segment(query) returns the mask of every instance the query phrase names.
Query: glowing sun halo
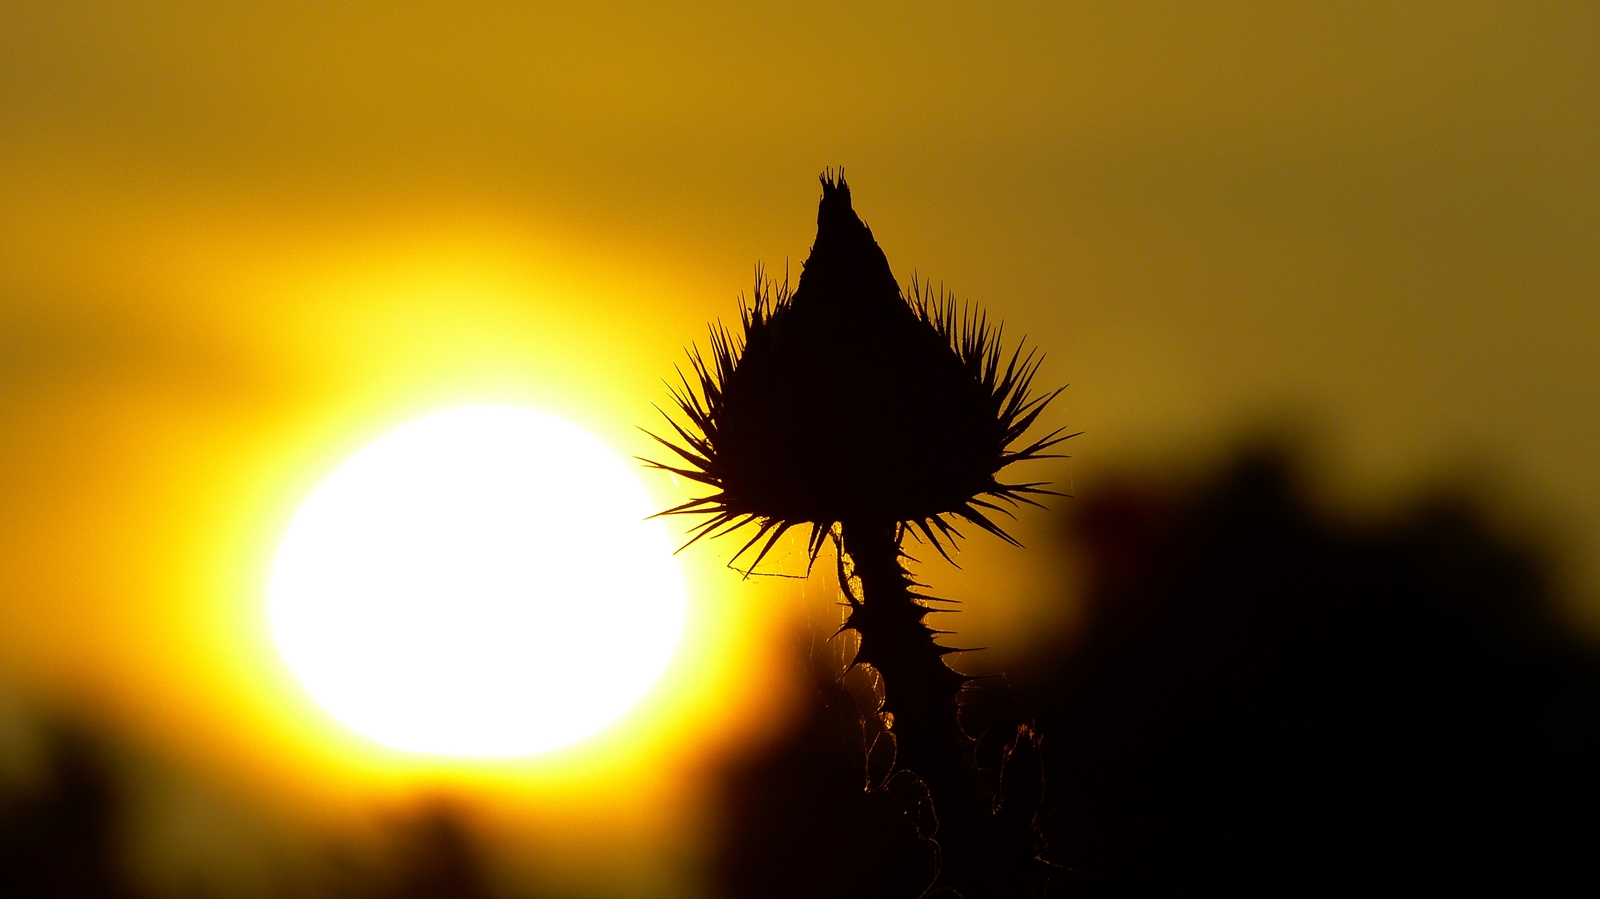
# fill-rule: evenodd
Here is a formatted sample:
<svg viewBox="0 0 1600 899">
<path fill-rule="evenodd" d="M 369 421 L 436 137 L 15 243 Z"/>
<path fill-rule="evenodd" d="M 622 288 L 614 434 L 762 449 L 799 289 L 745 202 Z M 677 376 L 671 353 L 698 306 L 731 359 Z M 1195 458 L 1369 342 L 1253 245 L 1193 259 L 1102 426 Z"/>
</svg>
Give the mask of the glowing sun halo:
<svg viewBox="0 0 1600 899">
<path fill-rule="evenodd" d="M 316 489 L 299 511 L 282 543 L 271 578 L 269 608 L 272 631 L 291 670 L 318 702 L 353 730 L 389 747 L 431 754 L 463 756 L 518 756 L 561 747 L 602 730 L 636 703 L 660 675 L 676 648 L 684 617 L 684 591 L 669 540 L 659 523 L 644 521 L 654 508 L 628 467 L 599 440 L 567 422 L 528 409 L 483 405 L 440 412 L 402 426 L 358 452 Z"/>
</svg>

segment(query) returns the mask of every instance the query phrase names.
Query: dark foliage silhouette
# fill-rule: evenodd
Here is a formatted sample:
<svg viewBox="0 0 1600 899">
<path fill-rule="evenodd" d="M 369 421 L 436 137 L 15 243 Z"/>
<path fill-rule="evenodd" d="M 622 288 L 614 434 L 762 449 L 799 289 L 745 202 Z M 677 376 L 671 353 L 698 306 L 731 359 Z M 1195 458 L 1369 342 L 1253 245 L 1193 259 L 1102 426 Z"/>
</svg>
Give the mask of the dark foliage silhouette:
<svg viewBox="0 0 1600 899">
<path fill-rule="evenodd" d="M 135 895 L 123 875 L 119 836 L 122 800 L 117 779 L 101 745 L 84 731 L 59 723 L 45 730 L 45 767 L 39 782 L 26 788 L 11 788 L 0 800 L 0 885 L 6 895 L 47 899 L 121 899 Z"/>
<path fill-rule="evenodd" d="M 1134 485 L 1083 504 L 1075 527 L 1090 566 L 1087 626 L 1081 637 L 1023 691 L 1053 739 L 1045 747 L 1053 791 L 1052 844 L 1059 860 L 1106 894 L 1405 894 L 1517 893 L 1600 881 L 1590 864 L 1600 829 L 1600 665 L 1561 623 L 1540 557 L 1500 537 L 1467 501 L 1438 498 L 1385 525 L 1360 527 L 1332 521 L 1310 502 L 1284 452 L 1248 452 L 1215 479 L 1169 494 Z"/>
<path fill-rule="evenodd" d="M 129 824 L 125 810 L 127 780 L 115 763 L 109 743 L 82 727 L 58 724 L 44 729 L 43 774 L 36 782 L 0 788 L 0 896 L 22 899 L 154 899 L 158 895 L 138 886 L 130 876 L 125 851 Z M 309 899 L 490 899 L 493 895 L 480 855 L 461 814 L 445 804 L 433 803 L 393 826 L 391 850 L 382 861 L 368 860 L 348 846 L 334 847 L 335 869 L 311 880 L 291 879 L 280 885 L 279 895 Z M 184 895 L 200 897 L 230 894 L 224 886 L 215 894 L 197 885 Z M 256 884 L 240 892 L 257 895 Z"/>
<path fill-rule="evenodd" d="M 1600 832 L 1600 667 L 1593 650 L 1562 625 L 1542 557 L 1498 533 L 1469 501 L 1439 497 L 1381 524 L 1353 525 L 1321 512 L 1301 486 L 1287 452 L 1246 451 L 1224 468 L 1186 487 L 1161 487 L 1147 477 L 1092 494 L 1074 507 L 1069 539 L 1089 567 L 1086 621 L 1062 647 L 1020 666 L 1010 688 L 971 694 L 963 709 L 968 730 L 1003 734 L 1017 723 L 1037 720 L 1048 736 L 1040 745 L 1048 789 L 1044 822 L 1051 860 L 1063 867 L 1051 881 L 1051 896 L 1588 894 L 1600 879 L 1591 862 Z M 859 760 L 818 750 L 823 731 L 850 736 L 849 722 L 828 723 L 820 702 L 798 732 L 738 767 L 717 865 L 741 876 L 730 896 L 753 897 L 790 874 L 796 858 L 836 858 L 844 802 L 794 785 L 847 780 Z M 850 826 L 885 841 L 904 826 L 884 810 L 867 810 Z M 916 870 L 897 869 L 896 886 L 881 895 L 916 895 Z M 782 852 L 748 835 L 784 821 Z"/>
<path fill-rule="evenodd" d="M 1064 437 L 1058 431 L 1026 444 L 1023 437 L 1056 393 L 1035 396 L 1029 389 L 1039 361 L 1034 353 L 1002 353 L 999 331 L 978 311 L 914 284 L 902 292 L 880 247 L 854 210 L 846 181 L 829 173 L 822 178 L 817 235 L 794 293 L 758 281 L 752 301 L 741 309 L 741 336 L 714 327 L 709 359 L 691 353 L 694 374 L 674 394 L 687 425 L 671 424 L 682 444 L 661 440 L 679 459 L 673 464 L 649 463 L 708 486 L 712 491 L 664 514 L 705 514 L 690 541 L 751 526 L 754 531 L 734 558 L 746 557 L 752 570 L 791 528 L 809 526 L 808 553 L 813 561 L 831 536 L 839 553 L 839 578 L 851 610 L 843 626 L 860 634 L 857 662 L 869 665 L 883 677 L 882 705 L 896 746 L 894 769 L 913 773 L 932 799 L 939 885 L 970 898 L 1021 895 L 1044 876 L 1029 837 L 1020 848 L 1006 842 L 993 814 L 995 801 L 972 765 L 972 742 L 957 721 L 957 697 L 968 679 L 950 669 L 926 619 L 930 607 L 903 565 L 902 543 L 909 532 L 946 557 L 962 521 L 1009 540 L 992 515 L 1049 492 L 1042 483 L 1001 481 L 1000 472 L 1014 463 L 1041 458 Z"/>
</svg>

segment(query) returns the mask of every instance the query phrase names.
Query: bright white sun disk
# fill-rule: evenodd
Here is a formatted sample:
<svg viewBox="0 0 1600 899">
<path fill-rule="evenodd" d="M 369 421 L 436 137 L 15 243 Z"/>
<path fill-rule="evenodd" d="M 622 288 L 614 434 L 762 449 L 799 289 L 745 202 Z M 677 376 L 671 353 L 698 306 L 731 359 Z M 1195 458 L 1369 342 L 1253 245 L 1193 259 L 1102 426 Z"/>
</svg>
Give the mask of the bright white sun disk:
<svg viewBox="0 0 1600 899">
<path fill-rule="evenodd" d="M 668 537 L 658 522 L 644 520 L 655 510 L 628 466 L 595 437 L 563 420 L 520 407 L 481 406 L 444 411 L 404 425 L 360 451 L 324 481 L 301 508 L 282 543 L 272 575 L 269 608 L 272 630 L 290 668 L 316 700 L 350 728 L 386 746 L 423 753 L 463 756 L 519 756 L 558 748 L 598 732 L 626 712 L 648 691 L 673 655 L 683 626 L 685 595 Z"/>
</svg>

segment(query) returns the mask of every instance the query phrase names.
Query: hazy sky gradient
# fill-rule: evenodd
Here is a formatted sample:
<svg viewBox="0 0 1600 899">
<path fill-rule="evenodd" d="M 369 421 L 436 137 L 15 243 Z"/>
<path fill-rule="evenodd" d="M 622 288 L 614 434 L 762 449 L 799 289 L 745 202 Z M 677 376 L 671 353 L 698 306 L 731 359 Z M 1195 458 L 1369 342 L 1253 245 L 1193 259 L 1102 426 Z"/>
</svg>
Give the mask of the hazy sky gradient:
<svg viewBox="0 0 1600 899">
<path fill-rule="evenodd" d="M 797 273 L 813 233 L 818 171 L 845 165 L 861 212 L 904 281 L 915 272 L 979 302 L 1050 353 L 1043 378 L 1071 382 L 1056 421 L 1083 431 L 1066 474 L 1080 491 L 1136 459 L 1201 456 L 1248 422 L 1285 413 L 1320 427 L 1336 478 L 1357 497 L 1432 478 L 1474 478 L 1559 528 L 1589 597 L 1600 597 L 1600 12 L 1594 3 L 1016 4 L 981 13 L 969 4 L 587 4 L 580 11 L 538 3 L 13 3 L 0 6 L 0 564 L 0 677 L 41 689 L 89 694 L 153 731 L 227 703 L 244 730 L 218 743 L 273 759 L 260 740 L 284 695 L 257 685 L 274 663 L 252 619 L 275 538 L 301 495 L 344 454 L 412 415 L 458 402 L 527 401 L 576 420 L 626 452 L 639 452 L 665 376 L 713 317 L 731 318 L 756 262 Z M 1000 568 L 1010 602 L 964 618 L 970 641 L 1002 646 L 1033 622 L 1045 563 L 979 543 L 951 589 L 972 592 Z M 694 562 L 719 618 L 701 629 L 706 645 L 775 626 L 724 578 L 714 551 Z M 742 720 L 753 705 L 703 696 L 687 706 Z M 703 671 L 737 670 L 734 650 Z M 325 738 L 306 724 L 296 746 Z"/>
</svg>

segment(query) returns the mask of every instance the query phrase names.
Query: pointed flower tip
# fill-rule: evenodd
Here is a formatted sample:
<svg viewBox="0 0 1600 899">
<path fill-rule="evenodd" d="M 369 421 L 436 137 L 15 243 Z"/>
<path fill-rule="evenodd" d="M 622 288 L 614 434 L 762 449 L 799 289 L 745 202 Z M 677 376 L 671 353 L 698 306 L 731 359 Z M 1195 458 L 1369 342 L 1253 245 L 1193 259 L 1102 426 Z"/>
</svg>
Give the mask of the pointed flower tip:
<svg viewBox="0 0 1600 899">
<path fill-rule="evenodd" d="M 841 167 L 837 169 L 826 169 L 820 177 L 823 193 L 819 206 L 818 227 L 822 227 L 831 220 L 858 220 L 853 208 L 850 190 Z"/>
</svg>

